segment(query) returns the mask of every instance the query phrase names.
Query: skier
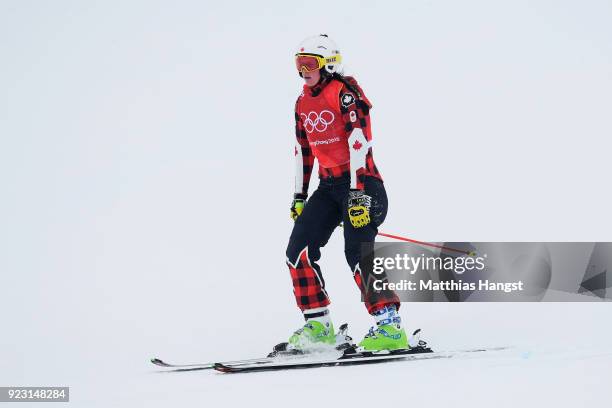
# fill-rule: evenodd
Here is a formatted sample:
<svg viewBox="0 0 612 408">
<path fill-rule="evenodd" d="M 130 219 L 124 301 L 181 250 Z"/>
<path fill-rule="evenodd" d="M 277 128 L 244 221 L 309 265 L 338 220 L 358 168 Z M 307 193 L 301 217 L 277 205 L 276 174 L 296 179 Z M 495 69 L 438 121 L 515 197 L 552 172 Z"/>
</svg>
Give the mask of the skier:
<svg viewBox="0 0 612 408">
<path fill-rule="evenodd" d="M 335 43 L 325 34 L 305 39 L 298 47 L 295 57 L 296 67 L 305 84 L 295 106 L 296 134 L 297 143 L 294 152 L 296 161 L 295 192 L 291 207 L 291 216 L 295 222 L 289 241 L 286 254 L 298 306 L 303 313 L 306 323 L 289 338 L 289 347 L 304 350 L 335 344 L 336 338 L 328 307 L 330 303 L 321 270 L 317 262 L 320 258 L 320 248 L 325 246 L 335 228 L 342 222 L 345 245 L 345 256 L 354 278 L 363 295 L 365 306 L 376 322 L 358 346 L 365 351 L 395 350 L 408 348 L 408 340 L 398 312 L 400 302 L 394 292 L 367 293 L 359 265 L 362 243 L 373 243 L 387 212 L 387 198 L 381 175 L 374 163 L 371 143 L 372 139 L 369 112 L 372 105 L 354 78 L 342 75 L 342 57 Z M 308 188 L 315 157 L 319 164 L 319 186 L 308 200 Z"/>
</svg>

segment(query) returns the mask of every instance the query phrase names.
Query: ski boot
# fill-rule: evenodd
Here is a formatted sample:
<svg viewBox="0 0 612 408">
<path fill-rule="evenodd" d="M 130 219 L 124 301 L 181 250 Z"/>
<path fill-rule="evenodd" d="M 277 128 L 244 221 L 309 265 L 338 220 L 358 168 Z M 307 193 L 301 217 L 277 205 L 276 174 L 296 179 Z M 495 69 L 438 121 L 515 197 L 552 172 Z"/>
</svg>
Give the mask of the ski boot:
<svg viewBox="0 0 612 408">
<path fill-rule="evenodd" d="M 407 336 L 404 329 L 392 324 L 380 325 L 375 328 L 371 327 L 369 331 L 364 338 L 359 344 L 359 350 L 369 352 L 392 351 L 408 349 L 409 347 Z"/>
<path fill-rule="evenodd" d="M 343 352 L 348 349 L 354 349 L 355 345 L 351 337 L 347 333 L 349 325 L 345 323 L 341 325 L 337 333 L 334 334 L 334 329 L 331 323 L 327 324 L 315 321 L 308 321 L 303 327 L 299 329 L 290 337 L 289 342 L 280 343 L 273 347 L 273 351 L 267 357 L 279 357 L 306 354 L 312 352 L 325 352 L 334 350 Z"/>
<path fill-rule="evenodd" d="M 376 328 L 371 327 L 369 331 L 364 338 L 358 345 L 360 351 L 365 352 L 373 352 L 405 350 L 410 348 L 409 342 L 405 331 L 401 326 L 401 319 L 398 313 L 395 305 L 388 305 L 373 313 L 375 319 L 377 324 Z"/>
<path fill-rule="evenodd" d="M 324 348 L 331 345 L 335 345 L 336 339 L 332 322 L 325 322 L 325 323 L 315 320 L 310 320 L 301 328 L 294 332 L 288 341 L 290 348 L 304 351 L 305 350 Z"/>
<path fill-rule="evenodd" d="M 273 351 L 267 355 L 269 358 L 304 354 L 317 351 L 322 351 L 327 349 L 331 349 L 335 346 L 337 337 L 334 333 L 333 323 L 329 322 L 321 322 L 314 320 L 310 320 L 302 327 L 294 332 L 287 342 L 280 343 L 273 347 Z M 342 331 L 345 325 L 341 326 Z"/>
</svg>

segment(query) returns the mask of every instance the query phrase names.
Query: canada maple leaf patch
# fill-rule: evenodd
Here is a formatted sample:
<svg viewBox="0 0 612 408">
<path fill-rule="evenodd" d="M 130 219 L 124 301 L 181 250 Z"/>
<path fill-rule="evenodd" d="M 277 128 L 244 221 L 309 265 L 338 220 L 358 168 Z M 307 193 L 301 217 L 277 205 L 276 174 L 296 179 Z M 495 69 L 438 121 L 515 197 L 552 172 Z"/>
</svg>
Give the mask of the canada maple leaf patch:
<svg viewBox="0 0 612 408">
<path fill-rule="evenodd" d="M 356 140 L 352 147 L 353 147 L 353 149 L 358 151 L 359 150 L 360 150 L 363 145 L 357 140 Z"/>
<path fill-rule="evenodd" d="M 341 100 L 342 106 L 343 106 L 346 108 L 347 108 L 354 103 L 355 103 L 355 98 L 352 94 L 348 93 L 346 95 L 345 93 Z"/>
</svg>

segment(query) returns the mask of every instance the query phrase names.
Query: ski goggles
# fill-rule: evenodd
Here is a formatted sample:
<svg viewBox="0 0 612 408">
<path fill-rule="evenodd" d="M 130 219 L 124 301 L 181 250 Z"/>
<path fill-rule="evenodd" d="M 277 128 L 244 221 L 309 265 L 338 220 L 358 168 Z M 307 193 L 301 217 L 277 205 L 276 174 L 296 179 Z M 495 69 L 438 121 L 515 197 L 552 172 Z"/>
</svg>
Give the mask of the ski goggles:
<svg viewBox="0 0 612 408">
<path fill-rule="evenodd" d="M 329 57 L 323 57 L 319 55 L 313 54 L 304 54 L 298 53 L 295 57 L 296 67 L 299 72 L 312 72 L 318 70 L 322 68 L 326 65 L 330 65 L 339 64 L 341 61 L 341 57 L 339 54 Z"/>
</svg>

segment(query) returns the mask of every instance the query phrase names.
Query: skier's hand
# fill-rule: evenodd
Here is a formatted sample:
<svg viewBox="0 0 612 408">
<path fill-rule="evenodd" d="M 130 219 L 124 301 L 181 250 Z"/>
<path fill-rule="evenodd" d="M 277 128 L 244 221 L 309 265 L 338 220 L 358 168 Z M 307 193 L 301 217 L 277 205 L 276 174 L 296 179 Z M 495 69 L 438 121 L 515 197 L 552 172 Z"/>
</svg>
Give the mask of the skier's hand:
<svg viewBox="0 0 612 408">
<path fill-rule="evenodd" d="M 369 212 L 371 204 L 371 197 L 367 195 L 361 190 L 350 190 L 348 201 L 348 213 L 351 224 L 356 228 L 364 227 L 370 223 L 370 216 Z"/>
<path fill-rule="evenodd" d="M 307 197 L 307 195 L 303 194 L 297 194 L 297 192 L 294 196 L 290 210 L 290 217 L 295 221 L 302 213 Z"/>
</svg>

